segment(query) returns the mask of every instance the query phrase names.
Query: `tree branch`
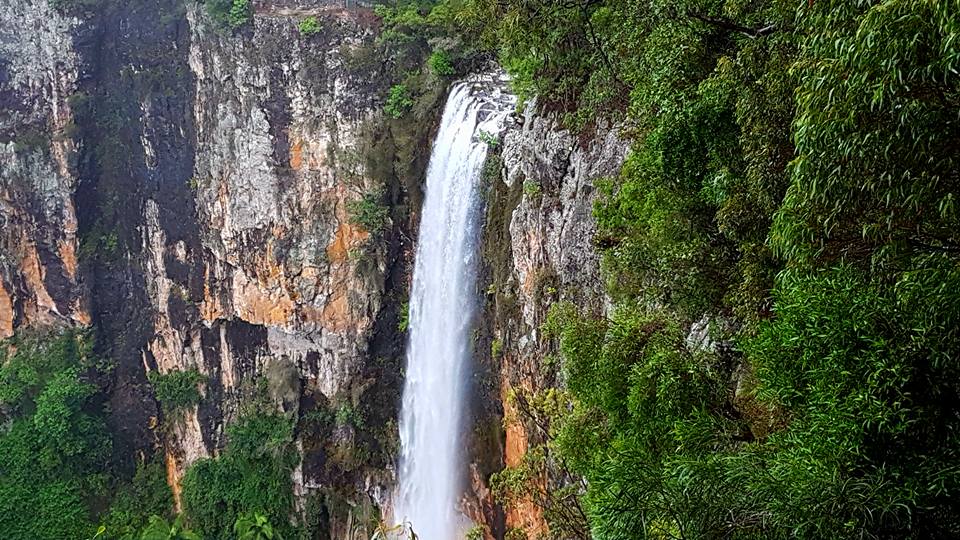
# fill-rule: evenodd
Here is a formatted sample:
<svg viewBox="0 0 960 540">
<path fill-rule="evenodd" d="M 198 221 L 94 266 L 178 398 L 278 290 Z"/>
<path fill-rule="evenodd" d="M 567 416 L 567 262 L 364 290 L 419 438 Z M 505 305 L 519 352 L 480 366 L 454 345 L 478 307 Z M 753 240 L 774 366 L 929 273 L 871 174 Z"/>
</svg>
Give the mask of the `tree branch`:
<svg viewBox="0 0 960 540">
<path fill-rule="evenodd" d="M 708 16 L 701 13 L 693 12 L 687 12 L 688 16 L 714 27 L 727 31 L 733 32 L 737 32 L 753 39 L 773 34 L 781 29 L 775 24 L 770 24 L 760 28 L 747 27 L 725 18 Z"/>
</svg>

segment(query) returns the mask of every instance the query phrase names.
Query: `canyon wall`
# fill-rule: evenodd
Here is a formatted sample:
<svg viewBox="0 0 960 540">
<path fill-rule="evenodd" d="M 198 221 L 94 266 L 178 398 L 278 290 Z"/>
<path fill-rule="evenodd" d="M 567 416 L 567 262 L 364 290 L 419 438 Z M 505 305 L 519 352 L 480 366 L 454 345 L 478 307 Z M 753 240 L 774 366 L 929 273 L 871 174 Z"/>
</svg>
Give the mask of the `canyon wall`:
<svg viewBox="0 0 960 540">
<path fill-rule="evenodd" d="M 303 459 L 293 478 L 299 496 L 326 489 L 363 515 L 384 504 L 392 486 L 403 345 L 397 322 L 408 279 L 414 208 L 445 83 L 437 80 L 418 96 L 420 105 L 401 122 L 383 116 L 383 102 L 390 84 L 389 59 L 376 56 L 377 19 L 368 8 L 336 2 L 254 1 L 252 22 L 233 32 L 215 27 L 201 4 L 173 0 L 118 2 L 61 2 L 55 10 L 47 0 L 1 0 L 0 13 L 0 339 L 41 326 L 94 326 L 98 353 L 114 366 L 109 386 L 111 421 L 117 445 L 131 456 L 162 452 L 178 506 L 183 471 L 199 458 L 217 455 L 225 443 L 224 428 L 254 394 L 265 393 L 277 411 L 298 420 L 297 443 Z M 202 376 L 201 401 L 181 415 L 167 418 L 154 397 L 148 375 L 194 370 Z M 365 419 L 317 427 L 301 419 L 326 412 Z M 385 212 L 376 223 L 362 223 L 353 217 L 363 204 Z M 297 25 L 306 16 L 316 16 L 321 30 L 304 36 Z M 333 536 L 343 536 L 352 516 L 331 516 Z"/>
<path fill-rule="evenodd" d="M 407 294 L 421 183 L 446 82 L 436 79 L 420 87 L 415 108 L 399 121 L 381 112 L 391 82 L 390 61 L 377 46 L 378 20 L 364 4 L 303 0 L 255 0 L 252 22 L 233 32 L 216 28 L 200 4 L 175 0 L 78 2 L 0 0 L 0 339 L 47 326 L 93 326 L 97 352 L 113 366 L 107 386 L 111 425 L 118 451 L 130 456 L 161 455 L 178 505 L 183 471 L 198 459 L 217 455 L 226 443 L 225 428 L 251 399 L 265 398 L 276 411 L 294 419 L 301 462 L 293 477 L 301 511 L 311 494 L 323 493 L 331 538 L 344 538 L 387 506 L 393 485 L 404 346 L 401 313 Z M 482 274 L 478 289 L 484 309 L 476 336 L 473 453 L 464 508 L 498 538 L 510 527 L 536 534 L 544 524 L 534 504 L 496 505 L 489 491 L 488 475 L 521 459 L 528 446 L 543 436 L 512 412 L 508 394 L 516 388 L 539 390 L 559 383 L 549 343 L 539 337 L 550 304 L 567 299 L 600 313 L 605 309 L 597 254 L 592 250 L 594 181 L 617 172 L 627 148 L 612 129 L 600 128 L 592 138 L 579 139 L 559 127 L 559 121 L 528 106 L 488 162 Z M 175 416 L 163 413 L 149 376 L 196 370 L 202 377 L 200 402 Z M 385 207 L 384 218 L 375 223 L 354 219 L 362 204 Z M 321 30 L 306 37 L 297 28 L 305 16 L 316 16 Z M 318 424 L 308 420 L 327 413 L 338 421 Z"/>
</svg>

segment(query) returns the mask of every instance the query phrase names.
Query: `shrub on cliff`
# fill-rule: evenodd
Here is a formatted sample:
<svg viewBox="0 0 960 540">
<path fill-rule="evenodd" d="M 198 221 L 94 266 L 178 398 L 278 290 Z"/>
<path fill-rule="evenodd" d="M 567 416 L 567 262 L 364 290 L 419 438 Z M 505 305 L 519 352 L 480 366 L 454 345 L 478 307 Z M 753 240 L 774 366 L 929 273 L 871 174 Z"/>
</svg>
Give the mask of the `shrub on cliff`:
<svg viewBox="0 0 960 540">
<path fill-rule="evenodd" d="M 201 397 L 198 385 L 207 379 L 195 369 L 190 370 L 176 370 L 162 374 L 158 372 L 149 372 L 148 379 L 152 385 L 156 399 L 160 402 L 165 414 L 173 415 L 198 403 Z"/>
<path fill-rule="evenodd" d="M 373 235 L 381 233 L 387 225 L 389 218 L 389 209 L 383 202 L 383 195 L 379 192 L 367 192 L 359 200 L 349 201 L 347 207 L 351 223 L 361 226 Z"/>
<path fill-rule="evenodd" d="M 447 51 L 440 49 L 436 49 L 428 59 L 428 66 L 435 75 L 442 77 L 448 77 L 454 75 L 456 71 L 453 65 L 450 55 Z"/>
<path fill-rule="evenodd" d="M 219 457 L 199 460 L 188 469 L 183 480 L 183 493 L 184 511 L 190 522 L 208 540 L 233 540 L 233 527 L 242 515 L 254 512 L 266 517 L 286 537 L 294 537 L 288 520 L 293 507 L 293 494 L 290 476 L 297 462 L 298 456 L 293 445 L 293 422 L 284 416 L 252 411 L 227 428 L 227 446 Z"/>
<path fill-rule="evenodd" d="M 413 107 L 414 103 L 413 98 L 407 86 L 403 84 L 391 86 L 384 108 L 385 113 L 392 118 L 397 119 L 402 117 Z"/>
<path fill-rule="evenodd" d="M 304 36 L 311 36 L 317 34 L 322 31 L 322 27 L 315 16 L 310 16 L 301 20 L 298 26 L 300 34 Z"/>
<path fill-rule="evenodd" d="M 246 24 L 251 20 L 253 13 L 252 6 L 249 0 L 205 0 L 207 11 L 216 26 L 222 29 L 229 30 L 234 30 L 241 27 Z"/>
</svg>

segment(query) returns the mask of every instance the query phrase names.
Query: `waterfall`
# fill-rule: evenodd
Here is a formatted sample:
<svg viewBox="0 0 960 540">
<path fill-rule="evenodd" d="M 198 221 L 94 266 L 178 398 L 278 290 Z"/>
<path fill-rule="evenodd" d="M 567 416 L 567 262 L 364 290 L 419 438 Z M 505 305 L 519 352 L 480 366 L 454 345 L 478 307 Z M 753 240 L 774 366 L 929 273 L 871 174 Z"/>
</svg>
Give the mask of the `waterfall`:
<svg viewBox="0 0 960 540">
<path fill-rule="evenodd" d="M 398 522 L 408 522 L 421 540 L 453 540 L 461 535 L 465 519 L 456 509 L 462 486 L 460 481 L 464 474 L 461 425 L 471 349 L 472 317 L 475 306 L 477 233 L 481 203 L 478 188 L 488 145 L 481 131 L 494 136 L 502 130 L 505 118 L 514 105 L 514 98 L 505 92 L 500 77 L 483 76 L 455 84 L 451 89 L 429 163 L 409 307 L 409 341 L 400 425 L 401 451 L 399 467 L 399 492 L 394 514 Z"/>
</svg>

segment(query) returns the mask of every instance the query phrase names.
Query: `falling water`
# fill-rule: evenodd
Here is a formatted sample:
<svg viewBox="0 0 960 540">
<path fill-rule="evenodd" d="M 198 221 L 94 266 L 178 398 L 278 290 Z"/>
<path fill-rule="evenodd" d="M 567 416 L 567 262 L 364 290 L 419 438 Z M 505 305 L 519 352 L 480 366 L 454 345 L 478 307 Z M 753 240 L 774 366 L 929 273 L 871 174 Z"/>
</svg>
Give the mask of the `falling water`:
<svg viewBox="0 0 960 540">
<path fill-rule="evenodd" d="M 495 136 L 503 129 L 504 119 L 514 105 L 513 97 L 506 93 L 498 77 L 484 76 L 454 85 L 447 102 L 428 168 L 425 200 L 422 212 L 410 305 L 410 337 L 400 425 L 401 449 L 398 498 L 395 511 L 398 522 L 408 522 L 421 540 L 454 540 L 461 532 L 464 520 L 456 508 L 463 470 L 462 461 L 461 417 L 470 353 L 471 322 L 474 306 L 476 245 L 480 202 L 478 187 L 488 145 L 482 132 Z"/>
</svg>

